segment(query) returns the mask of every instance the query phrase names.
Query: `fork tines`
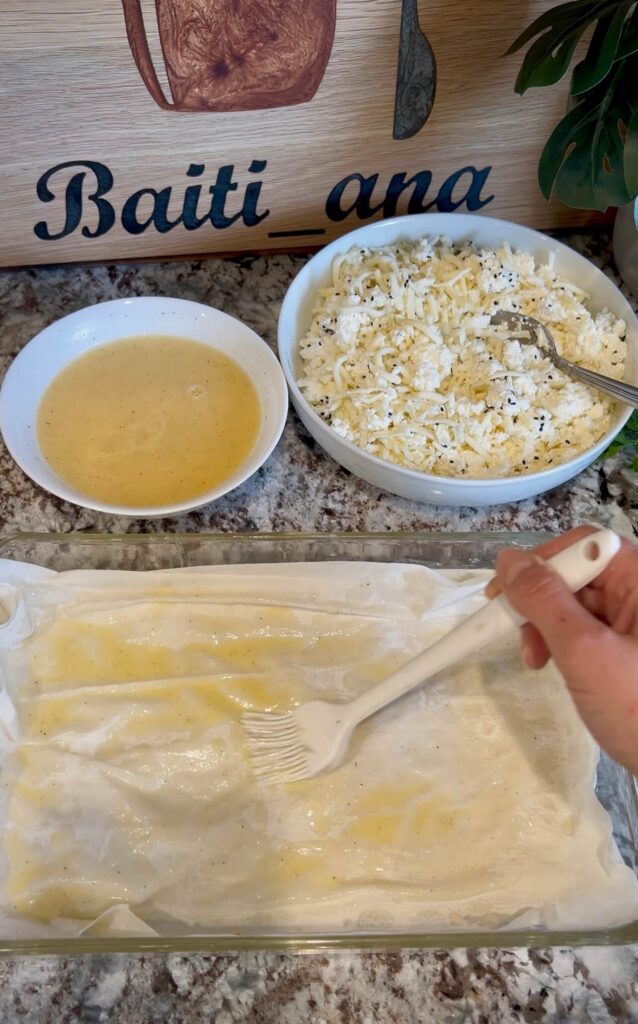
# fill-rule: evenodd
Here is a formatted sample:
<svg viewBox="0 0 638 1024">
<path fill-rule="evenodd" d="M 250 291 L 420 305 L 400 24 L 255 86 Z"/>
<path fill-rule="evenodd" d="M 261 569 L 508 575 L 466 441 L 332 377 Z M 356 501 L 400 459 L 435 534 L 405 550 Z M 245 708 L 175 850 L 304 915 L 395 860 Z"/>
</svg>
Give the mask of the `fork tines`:
<svg viewBox="0 0 638 1024">
<path fill-rule="evenodd" d="M 260 782 L 267 785 L 301 780 L 309 774 L 308 762 L 301 741 L 300 733 L 292 713 L 275 714 L 248 712 L 241 716 L 248 747 L 251 767 Z"/>
</svg>

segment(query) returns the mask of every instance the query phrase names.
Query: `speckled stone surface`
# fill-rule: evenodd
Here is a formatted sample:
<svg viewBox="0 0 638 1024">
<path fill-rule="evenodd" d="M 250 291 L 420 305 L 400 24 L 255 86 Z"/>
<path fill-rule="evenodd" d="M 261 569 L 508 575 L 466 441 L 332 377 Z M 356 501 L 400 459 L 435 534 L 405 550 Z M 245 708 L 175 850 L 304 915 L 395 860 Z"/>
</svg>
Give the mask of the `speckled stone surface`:
<svg viewBox="0 0 638 1024">
<path fill-rule="evenodd" d="M 62 1024 L 66 1022 L 141 1024 L 410 1024 L 491 1024 L 495 1022 L 587 1022 L 598 1024 L 638 1022 L 638 947 L 607 948 L 403 953 L 332 953 L 325 955 L 156 956 L 89 956 L 69 958 L 11 958 L 0 961 L 0 1021 L 4 1024 Z M 47 495 L 28 481 L 0 445 L 0 535 L 18 530 L 135 532 L 166 531 L 496 530 L 560 530 L 590 519 L 611 526 L 630 536 L 638 534 L 638 490 L 621 457 L 595 466 L 576 480 L 539 499 L 491 510 L 435 508 L 388 496 L 354 478 L 322 453 L 292 414 L 279 447 L 259 474 L 225 499 L 180 519 L 152 521 L 124 520 L 76 508 Z M 242 319 L 274 346 L 278 310 L 286 289 L 304 256 L 240 257 L 240 259 L 15 271 L 0 274 L 0 376 L 21 347 L 46 324 L 87 304 L 130 295 L 170 295 L 208 303 Z M 606 233 L 564 238 L 617 280 Z"/>
<path fill-rule="evenodd" d="M 66 1024 L 71 1021 L 86 1024 L 299 1024 L 497 1024 L 501 1022 L 560 1024 L 633 1024 L 638 1018 L 637 950 L 600 947 L 579 950 L 435 951 L 428 953 L 341 953 L 293 956 L 253 954 L 226 957 L 190 956 L 103 956 L 0 961 L 0 1018 L 4 1024 Z"/>
<path fill-rule="evenodd" d="M 78 508 L 45 494 L 22 475 L 3 448 L 0 452 L 0 533 L 16 529 L 58 531 L 83 530 L 135 532 L 174 530 L 276 531 L 391 530 L 562 529 L 590 517 L 630 533 L 638 528 L 638 492 L 617 464 L 604 463 L 540 499 L 495 509 L 439 508 L 389 496 L 352 476 L 322 452 L 291 412 L 285 433 L 274 454 L 258 474 L 226 498 L 184 517 L 152 521 L 126 520 Z M 42 328 L 59 317 L 92 303 L 135 295 L 169 295 L 211 304 L 241 319 L 275 347 L 277 315 L 288 284 L 305 259 L 301 256 L 278 255 L 270 257 L 243 257 L 236 259 L 83 268 L 60 268 L 6 272 L 0 275 L 0 376 L 21 347 Z M 571 236 L 566 239 L 618 281 L 612 264 L 608 234 Z"/>
</svg>

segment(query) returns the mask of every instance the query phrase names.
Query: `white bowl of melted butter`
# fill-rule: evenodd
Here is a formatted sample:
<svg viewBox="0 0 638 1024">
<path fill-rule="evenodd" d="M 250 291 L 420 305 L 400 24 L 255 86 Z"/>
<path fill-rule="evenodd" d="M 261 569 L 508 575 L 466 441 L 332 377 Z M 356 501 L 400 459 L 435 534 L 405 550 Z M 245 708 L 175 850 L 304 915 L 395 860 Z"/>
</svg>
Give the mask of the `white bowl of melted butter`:
<svg viewBox="0 0 638 1024">
<path fill-rule="evenodd" d="M 217 309 L 190 301 L 168 298 L 139 297 L 102 303 L 73 313 L 47 327 L 23 348 L 10 367 L 0 390 L 0 429 L 8 450 L 25 473 L 46 490 L 78 505 L 119 515 L 144 518 L 176 515 L 207 504 L 239 486 L 267 461 L 283 432 L 288 406 L 286 383 L 277 358 L 264 341 L 246 325 Z"/>
</svg>

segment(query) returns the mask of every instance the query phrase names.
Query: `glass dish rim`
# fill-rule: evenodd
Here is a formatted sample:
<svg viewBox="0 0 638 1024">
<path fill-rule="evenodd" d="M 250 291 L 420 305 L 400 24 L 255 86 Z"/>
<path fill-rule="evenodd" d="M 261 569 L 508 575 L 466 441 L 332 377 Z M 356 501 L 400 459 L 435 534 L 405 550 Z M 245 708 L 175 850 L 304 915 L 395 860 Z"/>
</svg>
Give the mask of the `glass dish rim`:
<svg viewBox="0 0 638 1024">
<path fill-rule="evenodd" d="M 574 947 L 585 945 L 622 945 L 638 942 L 638 924 L 637 920 L 616 928 L 569 930 L 458 931 L 413 933 L 362 933 L 289 935 L 270 932 L 262 934 L 226 934 L 194 936 L 122 937 L 95 938 L 69 937 L 46 939 L 10 939 L 0 936 L 0 956 L 31 955 L 49 955 L 179 953 L 226 955 L 242 952 L 306 953 L 398 950 L 413 951 L 442 948 L 545 948 L 551 946 Z M 0 535 L 0 559 L 13 544 L 80 544 L 95 547 L 113 547 L 122 543 L 146 548 L 155 544 L 166 548 L 169 543 L 191 545 L 203 542 L 254 545 L 291 541 L 352 543 L 378 540 L 400 542 L 429 541 L 454 545 L 487 542 L 503 545 L 532 546 L 556 536 L 552 531 L 426 531 L 234 532 L 191 532 L 111 533 L 74 531 L 66 533 L 16 530 Z"/>
<path fill-rule="evenodd" d="M 523 540 L 536 544 L 552 539 L 558 535 L 556 531 L 511 530 L 455 531 L 423 530 L 371 531 L 340 530 L 324 531 L 201 531 L 183 532 L 170 530 L 141 533 L 82 531 L 59 532 L 14 530 L 0 535 L 0 557 L 4 557 L 1 549 L 7 544 L 21 541 L 62 543 L 71 541 L 112 544 L 132 541 L 144 544 L 158 540 L 182 543 L 203 540 L 232 542 L 295 540 L 319 541 L 340 540 L 370 540 L 392 539 L 403 541 L 414 539 L 453 543 L 481 540 L 508 544 Z"/>
</svg>

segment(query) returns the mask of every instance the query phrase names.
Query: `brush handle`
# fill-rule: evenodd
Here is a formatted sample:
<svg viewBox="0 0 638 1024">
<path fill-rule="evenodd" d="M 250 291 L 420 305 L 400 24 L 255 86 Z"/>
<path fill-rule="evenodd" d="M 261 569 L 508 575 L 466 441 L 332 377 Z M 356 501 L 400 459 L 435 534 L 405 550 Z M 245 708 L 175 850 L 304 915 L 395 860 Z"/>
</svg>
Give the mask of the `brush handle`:
<svg viewBox="0 0 638 1024">
<path fill-rule="evenodd" d="M 347 714 L 353 726 L 421 684 L 430 677 L 513 630 L 524 623 L 524 618 L 517 614 L 506 601 L 504 595 L 499 595 L 445 636 L 380 683 L 350 703 Z M 620 548 L 621 540 L 612 530 L 602 530 L 584 538 L 547 560 L 552 569 L 563 579 L 572 592 L 576 592 L 594 580 L 606 568 Z"/>
</svg>

